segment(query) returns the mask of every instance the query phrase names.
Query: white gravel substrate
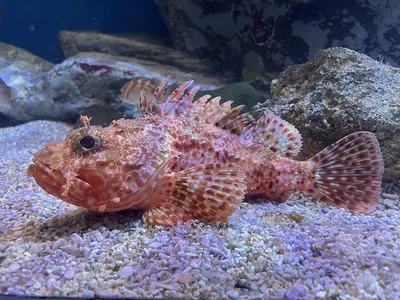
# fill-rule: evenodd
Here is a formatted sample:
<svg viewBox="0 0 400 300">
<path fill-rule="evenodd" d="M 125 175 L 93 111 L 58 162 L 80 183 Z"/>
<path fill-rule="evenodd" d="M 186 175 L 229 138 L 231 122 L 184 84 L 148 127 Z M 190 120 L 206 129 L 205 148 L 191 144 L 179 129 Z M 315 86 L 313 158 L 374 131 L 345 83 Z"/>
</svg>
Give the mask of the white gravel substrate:
<svg viewBox="0 0 400 300">
<path fill-rule="evenodd" d="M 143 224 L 137 211 L 105 214 L 95 213 L 76 208 L 47 195 L 26 176 L 26 170 L 31 158 L 30 153 L 40 149 L 45 142 L 63 139 L 69 127 L 59 123 L 40 121 L 0 130 L 0 294 L 94 297 L 166 297 L 192 299 L 400 299 L 400 210 L 398 197 L 389 195 L 372 215 L 356 215 L 320 204 L 299 200 L 279 205 L 269 204 L 243 204 L 232 217 L 228 225 L 214 226 L 191 222 L 167 230 L 160 227 L 150 228 Z"/>
</svg>

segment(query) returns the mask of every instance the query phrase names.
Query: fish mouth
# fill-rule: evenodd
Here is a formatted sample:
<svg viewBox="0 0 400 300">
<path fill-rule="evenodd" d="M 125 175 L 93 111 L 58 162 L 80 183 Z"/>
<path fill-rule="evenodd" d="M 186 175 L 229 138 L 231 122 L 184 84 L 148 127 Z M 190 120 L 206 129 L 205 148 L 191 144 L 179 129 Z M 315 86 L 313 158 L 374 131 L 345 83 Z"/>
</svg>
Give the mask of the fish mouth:
<svg viewBox="0 0 400 300">
<path fill-rule="evenodd" d="M 52 190 L 57 189 L 61 191 L 61 187 L 65 182 L 65 178 L 64 181 L 60 171 L 53 170 L 47 165 L 42 162 L 36 158 L 35 159 L 34 163 L 29 166 L 27 171 L 27 175 L 33 177 L 37 183 L 41 186 L 39 182 L 47 186 L 52 187 Z M 55 193 L 50 193 L 53 194 Z"/>
<path fill-rule="evenodd" d="M 71 204 L 89 209 L 91 208 L 85 206 L 84 197 L 71 188 L 65 196 L 62 191 L 63 187 L 66 183 L 66 179 L 59 170 L 55 170 L 51 168 L 36 157 L 33 164 L 30 164 L 27 170 L 27 175 L 33 177 L 36 182 L 43 190 L 52 195 L 66 202 Z M 85 182 L 77 178 L 76 180 L 82 181 L 82 184 L 92 187 L 92 186 Z"/>
</svg>

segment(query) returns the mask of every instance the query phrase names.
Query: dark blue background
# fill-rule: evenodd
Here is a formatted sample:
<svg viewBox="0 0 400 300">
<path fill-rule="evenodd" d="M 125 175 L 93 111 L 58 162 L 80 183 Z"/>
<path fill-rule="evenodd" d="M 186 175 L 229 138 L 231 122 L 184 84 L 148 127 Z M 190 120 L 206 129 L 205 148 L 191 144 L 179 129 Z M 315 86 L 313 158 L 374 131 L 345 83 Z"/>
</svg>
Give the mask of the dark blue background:
<svg viewBox="0 0 400 300">
<path fill-rule="evenodd" d="M 0 25 L 0 41 L 26 49 L 35 54 L 56 63 L 62 59 L 62 53 L 58 41 L 58 34 L 60 30 L 99 30 L 105 33 L 117 33 L 136 32 L 147 33 L 162 36 L 168 36 L 167 29 L 156 6 L 151 0 L 30 0 L 0 0 L 4 10 Z"/>
</svg>

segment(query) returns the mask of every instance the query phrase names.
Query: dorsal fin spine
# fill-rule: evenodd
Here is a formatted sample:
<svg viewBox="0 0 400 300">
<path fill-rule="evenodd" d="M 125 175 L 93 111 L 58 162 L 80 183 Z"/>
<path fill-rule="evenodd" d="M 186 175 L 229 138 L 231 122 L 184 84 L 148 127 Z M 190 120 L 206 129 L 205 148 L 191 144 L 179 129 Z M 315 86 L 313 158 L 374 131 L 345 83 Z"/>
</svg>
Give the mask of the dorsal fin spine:
<svg viewBox="0 0 400 300">
<path fill-rule="evenodd" d="M 269 110 L 265 110 L 264 114 L 255 124 L 250 125 L 247 119 L 248 113 L 241 114 L 240 112 L 246 106 L 242 105 L 231 108 L 232 101 L 228 101 L 224 103 L 220 103 L 222 97 L 218 96 L 211 99 L 211 95 L 205 95 L 193 102 L 196 93 L 201 87 L 195 86 L 185 94 L 185 90 L 193 83 L 193 79 L 185 82 L 178 87 L 169 95 L 165 101 L 160 103 L 161 109 L 155 110 L 164 115 L 184 115 L 189 118 L 197 120 L 201 119 L 205 122 L 240 135 L 241 141 L 245 143 L 256 143 L 264 145 L 272 151 L 278 154 L 289 157 L 295 156 L 300 151 L 301 145 L 301 137 L 297 131 L 293 126 L 274 115 Z M 168 80 L 166 78 L 157 88 L 154 97 L 159 104 L 160 98 L 165 92 Z M 157 112 L 150 107 L 151 111 Z"/>
<path fill-rule="evenodd" d="M 170 75 L 167 75 L 162 81 L 156 89 L 153 95 L 157 103 L 162 103 L 162 98 L 166 91 L 166 89 L 168 82 L 170 78 Z"/>
<path fill-rule="evenodd" d="M 241 135 L 241 139 L 243 143 L 256 143 L 264 145 L 273 152 L 282 156 L 293 157 L 297 155 L 301 148 L 302 143 L 301 141 L 301 137 L 297 130 L 294 126 L 276 116 L 270 110 L 265 110 L 264 115 L 260 117 L 258 121 Z"/>
</svg>

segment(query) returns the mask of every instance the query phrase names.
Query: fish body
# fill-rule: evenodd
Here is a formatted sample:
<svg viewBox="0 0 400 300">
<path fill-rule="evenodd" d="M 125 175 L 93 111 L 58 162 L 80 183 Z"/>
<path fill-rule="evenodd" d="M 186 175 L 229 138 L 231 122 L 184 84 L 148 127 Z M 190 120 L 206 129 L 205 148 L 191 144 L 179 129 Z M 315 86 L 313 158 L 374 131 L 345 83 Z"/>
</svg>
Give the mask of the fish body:
<svg viewBox="0 0 400 300">
<path fill-rule="evenodd" d="M 301 136 L 293 126 L 266 110 L 261 118 L 254 124 L 247 123 L 247 114 L 240 114 L 241 107 L 231 108 L 231 102 L 220 103 L 220 96 L 212 99 L 206 95 L 193 102 L 198 87 L 194 87 L 184 94 L 193 81 L 184 83 L 164 99 L 168 78 L 155 89 L 150 99 L 144 91 L 140 96 L 141 118 L 131 120 L 121 119 L 114 121 L 107 127 L 91 126 L 89 117 L 80 117 L 84 126 L 70 131 L 63 142 L 46 144 L 44 149 L 35 154 L 28 172 L 45 191 L 69 203 L 95 211 L 116 211 L 128 209 L 144 209 L 144 223 L 170 226 L 192 219 L 208 222 L 226 221 L 244 199 L 259 197 L 278 202 L 285 202 L 293 190 L 301 190 L 326 203 L 355 212 L 368 213 L 374 210 L 380 195 L 383 166 L 383 161 L 378 142 L 371 132 L 357 132 L 347 136 L 323 150 L 308 161 L 297 161 L 293 159 L 301 149 Z"/>
</svg>

